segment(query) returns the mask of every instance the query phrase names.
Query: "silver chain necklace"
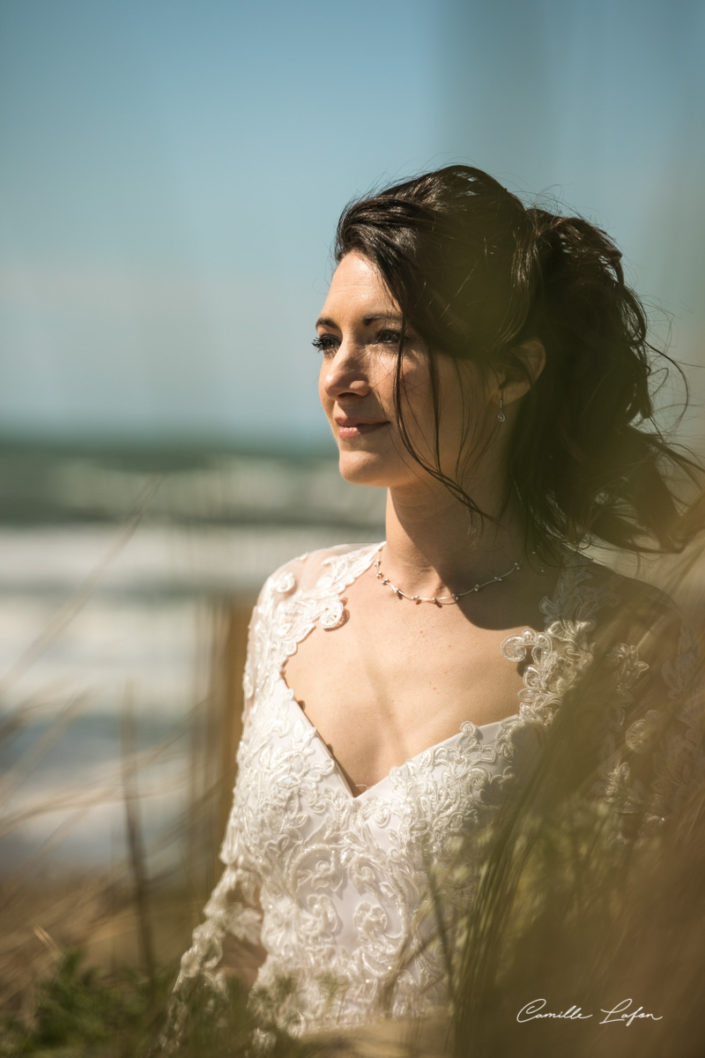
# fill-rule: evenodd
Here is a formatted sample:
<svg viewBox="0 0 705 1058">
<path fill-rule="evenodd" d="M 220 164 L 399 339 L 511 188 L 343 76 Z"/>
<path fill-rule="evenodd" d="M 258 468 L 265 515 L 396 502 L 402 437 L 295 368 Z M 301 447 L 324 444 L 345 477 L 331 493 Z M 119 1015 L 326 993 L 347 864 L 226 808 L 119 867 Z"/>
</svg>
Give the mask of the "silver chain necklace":
<svg viewBox="0 0 705 1058">
<path fill-rule="evenodd" d="M 475 593 L 493 584 L 502 582 L 514 573 L 520 570 L 521 566 L 518 562 L 514 562 L 508 571 L 502 574 L 493 577 L 483 582 L 479 582 L 463 592 L 449 594 L 430 597 L 425 597 L 418 595 L 410 595 L 394 584 L 385 575 L 381 568 L 381 548 L 374 563 L 377 579 L 381 581 L 382 585 L 388 586 L 397 597 L 404 598 L 417 604 L 422 602 L 433 603 L 438 606 L 457 603 L 460 599 L 470 594 Z"/>
</svg>

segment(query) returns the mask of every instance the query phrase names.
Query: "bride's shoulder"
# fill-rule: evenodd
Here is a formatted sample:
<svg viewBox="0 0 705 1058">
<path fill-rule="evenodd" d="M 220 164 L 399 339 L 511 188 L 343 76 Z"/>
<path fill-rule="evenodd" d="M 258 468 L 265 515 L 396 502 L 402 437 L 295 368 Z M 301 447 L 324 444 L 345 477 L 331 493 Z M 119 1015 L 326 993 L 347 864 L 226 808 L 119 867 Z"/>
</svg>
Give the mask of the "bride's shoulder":
<svg viewBox="0 0 705 1058">
<path fill-rule="evenodd" d="M 302 553 L 287 561 L 272 572 L 264 583 L 261 596 L 273 590 L 278 593 L 288 593 L 296 590 L 307 591 L 312 589 L 320 583 L 323 577 L 335 576 L 338 571 L 344 571 L 358 563 L 366 561 L 379 546 L 378 544 L 355 544 L 345 543 Z"/>
<path fill-rule="evenodd" d="M 616 601 L 623 602 L 629 601 L 646 606 L 656 606 L 660 608 L 675 606 L 673 600 L 666 592 L 645 580 L 619 571 L 598 561 L 585 559 L 583 563 L 593 581 L 601 591 L 614 597 Z"/>
<path fill-rule="evenodd" d="M 637 577 L 628 575 L 596 562 L 589 562 L 590 575 L 600 594 L 605 605 L 601 608 L 602 623 L 615 634 L 619 633 L 619 638 L 638 644 L 642 653 L 655 655 L 670 655 L 683 649 L 686 642 L 690 643 L 694 633 L 690 620 L 671 595 L 661 588 Z"/>
</svg>

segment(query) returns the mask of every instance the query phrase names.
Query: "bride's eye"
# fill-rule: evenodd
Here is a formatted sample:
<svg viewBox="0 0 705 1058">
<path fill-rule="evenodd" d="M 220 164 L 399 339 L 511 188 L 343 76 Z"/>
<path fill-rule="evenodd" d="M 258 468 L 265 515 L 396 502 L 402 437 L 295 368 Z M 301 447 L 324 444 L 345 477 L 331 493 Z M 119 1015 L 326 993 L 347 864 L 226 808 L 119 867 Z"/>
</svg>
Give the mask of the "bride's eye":
<svg viewBox="0 0 705 1058">
<path fill-rule="evenodd" d="M 317 350 L 325 355 L 334 353 L 338 346 L 339 341 L 334 335 L 320 335 L 312 340 L 312 344 Z"/>
<path fill-rule="evenodd" d="M 402 340 L 402 336 L 400 331 L 388 328 L 386 328 L 379 331 L 376 336 L 375 341 L 377 344 L 392 345 L 398 348 Z"/>
</svg>

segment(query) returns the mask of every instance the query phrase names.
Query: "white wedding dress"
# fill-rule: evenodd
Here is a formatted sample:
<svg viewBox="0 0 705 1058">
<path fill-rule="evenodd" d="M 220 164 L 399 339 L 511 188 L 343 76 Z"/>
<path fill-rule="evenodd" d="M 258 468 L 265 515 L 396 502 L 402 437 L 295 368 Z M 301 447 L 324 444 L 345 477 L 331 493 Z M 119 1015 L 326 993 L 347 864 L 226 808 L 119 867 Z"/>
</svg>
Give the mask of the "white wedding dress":
<svg viewBox="0 0 705 1058">
<path fill-rule="evenodd" d="M 477 883 L 483 832 L 503 800 L 529 777 L 566 689 L 592 658 L 592 634 L 602 614 L 619 605 L 621 578 L 579 556 L 562 572 L 552 598 L 541 601 L 544 627 L 507 638 L 501 648 L 508 663 L 525 662 L 517 713 L 492 724 L 464 723 L 456 734 L 424 750 L 356 797 L 320 736 L 297 703 L 283 676 L 284 663 L 316 625 L 333 629 L 344 619 L 344 590 L 372 564 L 380 545 L 341 548 L 314 557 L 321 570 L 314 586 L 303 591 L 299 582 L 309 556 L 294 560 L 267 580 L 252 616 L 245 680 L 246 707 L 232 811 L 220 854 L 226 868 L 205 909 L 206 921 L 195 930 L 191 949 L 183 956 L 176 992 L 188 980 L 201 975 L 218 987 L 226 939 L 261 945 L 266 953 L 252 996 L 277 995 L 275 1018 L 293 1033 L 361 1024 L 377 1016 L 431 1016 L 448 1008 L 447 959 L 454 916 L 467 908 Z M 615 811 L 628 814 L 646 805 L 646 825 L 653 828 L 675 810 L 702 761 L 702 708 L 693 702 L 682 708 L 683 691 L 698 659 L 691 640 L 683 632 L 673 654 L 653 676 L 665 708 L 645 707 L 630 715 L 630 688 L 648 667 L 634 643 L 616 643 L 612 655 L 614 670 L 613 733 L 605 739 L 605 769 L 594 792 Z M 669 704 L 678 702 L 679 715 L 661 734 Z M 616 744 L 628 746 L 628 752 L 614 761 Z"/>
</svg>

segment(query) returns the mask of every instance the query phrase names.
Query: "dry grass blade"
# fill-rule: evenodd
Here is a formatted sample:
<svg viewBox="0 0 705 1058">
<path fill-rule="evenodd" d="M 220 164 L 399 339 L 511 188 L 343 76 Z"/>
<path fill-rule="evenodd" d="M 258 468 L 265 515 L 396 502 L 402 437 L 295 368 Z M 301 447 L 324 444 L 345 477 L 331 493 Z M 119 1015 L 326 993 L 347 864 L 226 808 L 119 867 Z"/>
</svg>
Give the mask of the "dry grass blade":
<svg viewBox="0 0 705 1058">
<path fill-rule="evenodd" d="M 130 684 L 126 690 L 121 721 L 121 736 L 123 769 L 122 773 L 128 854 L 134 885 L 134 899 L 141 955 L 149 986 L 151 1002 L 156 1000 L 156 964 L 149 911 L 148 882 L 146 863 L 139 810 L 139 797 L 136 778 L 137 770 L 128 765 L 136 750 L 133 690 Z"/>
</svg>

